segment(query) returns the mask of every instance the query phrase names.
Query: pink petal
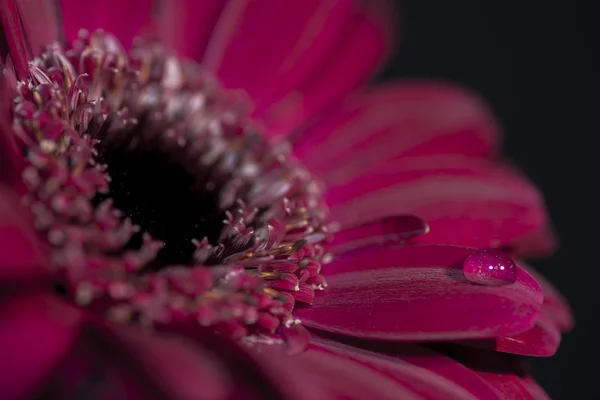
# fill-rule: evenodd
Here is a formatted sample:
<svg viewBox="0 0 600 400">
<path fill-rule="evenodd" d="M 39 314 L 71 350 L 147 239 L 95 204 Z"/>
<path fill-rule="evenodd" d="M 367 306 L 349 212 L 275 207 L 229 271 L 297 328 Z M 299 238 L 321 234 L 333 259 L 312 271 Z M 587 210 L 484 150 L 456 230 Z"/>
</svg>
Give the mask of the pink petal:
<svg viewBox="0 0 600 400">
<path fill-rule="evenodd" d="M 164 390 L 175 398 L 183 400 L 190 399 L 223 399 L 228 395 L 232 386 L 229 375 L 217 357 L 204 349 L 193 345 L 190 341 L 172 336 L 160 334 L 150 334 L 134 329 L 112 327 L 112 334 L 117 336 L 122 346 L 136 361 L 146 369 L 149 374 L 157 379 L 159 384 Z"/>
<path fill-rule="evenodd" d="M 282 346 L 270 346 L 255 352 L 213 335 L 209 332 L 196 330 L 193 338 L 176 335 L 170 332 L 143 331 L 136 327 L 97 323 L 85 330 L 85 336 L 48 380 L 49 393 L 42 392 L 40 398 L 76 398 L 84 392 L 91 392 L 103 400 L 122 399 L 142 400 L 157 399 L 188 400 L 203 399 L 207 400 L 281 398 L 293 400 L 324 399 L 322 391 L 313 385 L 307 372 L 298 369 L 292 358 L 284 357 Z"/>
<path fill-rule="evenodd" d="M 11 57 L 17 78 L 21 80 L 26 80 L 28 68 L 28 61 L 30 57 L 28 53 L 25 35 L 24 35 L 17 5 L 13 0 L 0 0 L 0 27 L 4 33 L 4 38 L 8 47 L 9 56 Z"/>
<path fill-rule="evenodd" d="M 545 226 L 541 229 L 531 233 L 517 240 L 505 250 L 513 256 L 519 258 L 525 258 L 527 259 L 538 258 L 550 255 L 556 250 L 558 244 L 558 240 L 555 234 L 550 227 Z"/>
<path fill-rule="evenodd" d="M 340 32 L 338 40 L 315 70 L 283 97 L 272 103 L 265 101 L 254 115 L 266 123 L 272 135 L 286 135 L 315 115 L 325 110 L 328 106 L 341 99 L 363 84 L 372 76 L 392 47 L 391 31 L 393 12 L 381 2 L 363 2 L 364 12 L 360 12 L 345 25 Z"/>
<path fill-rule="evenodd" d="M 294 313 L 306 326 L 320 330 L 359 338 L 401 341 L 430 341 L 490 338 L 505 335 L 513 335 L 530 329 L 537 319 L 542 302 L 541 288 L 524 270 L 519 269 L 516 284 L 502 286 L 484 286 L 470 283 L 463 277 L 462 262 L 474 249 L 449 246 L 408 246 L 400 248 L 384 248 L 379 251 L 367 251 L 339 258 L 327 266 L 326 272 L 329 288 L 322 294 L 316 296 L 312 307 L 298 310 Z"/>
<path fill-rule="evenodd" d="M 478 399 L 488 399 L 486 400 L 500 399 L 494 392 L 486 382 L 470 369 L 450 358 L 442 354 L 426 348 L 422 346 L 410 343 L 398 343 L 392 344 L 384 342 L 370 342 L 369 348 L 390 357 L 398 359 L 428 370 L 447 379 L 461 386 Z M 379 346 L 374 347 L 375 343 Z"/>
<path fill-rule="evenodd" d="M 239 8 L 241 1 L 213 0 L 198 1 L 194 0 L 182 0 L 174 1 L 162 0 L 159 4 L 156 18 L 159 24 L 159 32 L 161 41 L 169 48 L 176 50 L 180 56 L 200 60 L 204 53 L 218 21 L 226 4 L 234 4 Z"/>
<path fill-rule="evenodd" d="M 194 394 L 203 387 L 202 381 L 207 380 L 212 393 L 219 393 L 211 385 L 221 386 L 228 389 L 228 397 L 219 398 L 245 399 L 274 398 L 283 398 L 292 400 L 323 399 L 323 392 L 312 384 L 309 371 L 302 371 L 288 354 L 292 349 L 284 345 L 257 345 L 259 351 L 248 351 L 247 347 L 238 345 L 224 338 L 198 328 L 196 324 L 192 327 L 171 325 L 165 336 L 152 336 L 133 348 L 133 356 L 143 365 L 150 366 L 148 373 L 161 378 L 162 387 L 169 392 L 180 395 L 179 400 L 195 399 Z M 128 334 L 121 343 L 126 348 L 130 347 L 127 343 L 138 340 L 136 334 Z M 196 376 L 208 368 L 218 374 L 224 370 L 226 377 L 209 374 L 201 377 Z M 118 338 L 122 337 L 122 333 L 115 331 Z M 152 349 L 146 354 L 145 345 Z M 173 333 L 180 335 L 176 337 Z"/>
<path fill-rule="evenodd" d="M 497 125 L 484 103 L 477 96 L 450 85 L 431 82 L 410 82 L 393 84 L 351 97 L 304 133 L 295 147 L 295 152 L 312 170 L 322 174 L 329 184 L 341 184 L 376 169 L 386 161 L 400 157 L 430 154 L 458 154 L 474 156 L 486 156 L 496 151 L 499 137 Z"/>
<path fill-rule="evenodd" d="M 2 343 L 2 353 L 1 357 L 3 367 L 0 388 L 0 398 L 7 399 L 15 399 L 24 398 L 33 392 L 51 372 L 65 355 L 78 335 L 81 318 L 78 312 L 47 294 L 32 293 L 2 299 L 0 306 L 0 343 Z"/>
<path fill-rule="evenodd" d="M 234 386 L 228 381 L 226 386 L 222 386 L 222 366 L 214 362 L 212 355 L 198 351 L 199 347 L 186 343 L 172 336 L 166 336 L 141 330 L 137 327 L 111 325 L 88 316 L 89 321 L 80 338 L 60 364 L 38 389 L 35 398 L 52 399 L 80 399 L 92 394 L 94 399 L 105 400 L 121 399 L 142 400 L 158 399 L 171 400 L 201 399 L 213 400 L 229 398 Z"/>
<path fill-rule="evenodd" d="M 87 330 L 85 336 L 76 343 L 60 364 L 53 371 L 44 384 L 38 386 L 35 398 L 56 400 L 82 398 L 86 395 L 94 395 L 93 399 L 102 400 L 125 399 L 132 400 L 148 400 L 153 398 L 170 399 L 154 385 L 154 380 L 140 373 L 138 365 L 132 365 L 131 360 L 126 359 L 122 348 L 116 349 L 103 338 L 94 337 L 90 330 Z"/>
<path fill-rule="evenodd" d="M 108 365 L 104 366 L 104 380 L 99 385 L 99 391 L 101 390 L 97 400 L 112 400 L 116 399 L 139 400 L 150 400 L 157 397 L 157 392 L 146 384 L 142 384 L 132 371 L 128 370 L 122 365 L 120 365 L 113 360 L 107 360 Z M 169 400 L 181 400 L 176 397 L 171 397 L 171 393 L 165 394 L 158 395 L 160 399 Z M 93 382 L 93 374 L 89 379 Z M 64 395 L 62 390 L 57 393 Z M 57 397 L 60 399 L 64 397 Z"/>
<path fill-rule="evenodd" d="M 353 7 L 358 8 L 353 0 L 295 0 L 284 2 L 273 0 L 260 0 L 252 2 L 240 2 L 230 1 L 221 16 L 206 52 L 204 62 L 228 88 L 245 89 L 258 106 L 254 117 L 266 121 L 272 133 L 282 133 L 295 126 L 332 101 L 347 93 L 363 82 L 380 60 L 385 51 L 386 36 L 382 12 L 371 7 L 367 10 L 354 11 Z"/>
<path fill-rule="evenodd" d="M 485 381 L 470 369 L 443 354 L 427 348 L 423 346 L 411 343 L 395 343 L 376 341 L 367 341 L 351 338 L 336 337 L 332 340 L 347 339 L 343 342 L 352 346 L 362 348 L 376 353 L 387 358 L 393 358 L 404 364 L 408 363 L 427 370 L 444 378 L 460 386 L 472 394 L 475 398 L 491 400 L 500 399 Z M 328 344 L 332 341 L 313 334 L 312 338 L 313 342 L 322 342 L 324 339 Z"/>
<path fill-rule="evenodd" d="M 506 399 L 535 400 L 552 400 L 545 392 L 530 376 L 522 376 L 503 374 L 498 374 L 486 372 L 480 372 L 480 374 L 495 390 L 499 395 Z"/>
<path fill-rule="evenodd" d="M 308 351 L 297 358 L 320 379 L 320 384 L 332 394 L 334 398 L 368 399 L 475 399 L 465 389 L 446 379 L 427 370 L 397 359 L 330 341 L 318 339 L 314 341 Z"/>
<path fill-rule="evenodd" d="M 524 355 L 542 357 L 548 357 L 554 355 L 561 341 L 561 333 L 554 323 L 552 318 L 548 311 L 543 307 L 536 323 L 531 329 L 522 333 L 508 337 L 499 337 L 496 341 L 495 351 Z"/>
<path fill-rule="evenodd" d="M 0 78 L 0 169 L 0 184 L 6 185 L 15 188 L 21 187 L 23 185 L 21 177 L 23 158 L 20 154 L 15 141 L 13 132 L 10 126 L 7 122 L 9 115 L 8 111 L 10 106 L 10 99 L 5 91 L 9 91 L 3 78 Z M 0 68 L 2 67 L 0 62 Z"/>
<path fill-rule="evenodd" d="M 551 316 L 543 307 L 533 328 L 515 335 L 507 336 L 502 336 L 495 339 L 487 340 L 458 342 L 459 344 L 507 353 L 540 357 L 548 357 L 554 355 L 561 341 L 561 333 L 554 323 Z"/>
<path fill-rule="evenodd" d="M 500 397 L 504 399 L 535 400 L 551 400 L 544 391 L 531 377 L 527 376 L 520 365 L 522 360 L 516 359 L 511 355 L 487 351 L 463 348 L 453 350 L 453 356 L 475 372 L 489 384 Z"/>
<path fill-rule="evenodd" d="M 39 55 L 44 46 L 61 40 L 62 33 L 61 28 L 61 22 L 59 16 L 59 11 L 54 1 L 24 0 L 17 0 L 16 2 L 19 8 L 21 19 L 29 45 L 34 55 Z"/>
<path fill-rule="evenodd" d="M 573 314 L 567 301 L 553 285 L 537 271 L 532 267 L 520 261 L 519 265 L 535 278 L 542 288 L 544 297 L 543 309 L 547 311 L 546 313 L 558 327 L 562 331 L 568 331 L 572 329 L 574 324 Z"/>
<path fill-rule="evenodd" d="M 30 225 L 29 220 L 18 199 L 8 188 L 0 186 L 0 242 L 2 246 L 0 253 L 0 285 L 12 285 L 40 281 L 48 276 L 48 269 L 45 268 L 46 262 L 45 256 Z"/>
<path fill-rule="evenodd" d="M 225 29 L 223 25 L 227 26 L 228 35 L 215 35 L 210 45 L 205 61 L 206 65 L 215 70 L 217 74 L 228 87 L 246 89 L 253 99 L 260 98 L 267 85 L 294 51 L 296 46 L 301 46 L 303 38 L 313 30 L 326 28 L 318 25 L 324 23 L 330 13 L 335 12 L 337 0 L 313 0 L 282 2 L 275 0 L 259 0 L 241 5 L 240 2 L 230 1 L 217 27 L 216 33 L 220 33 Z M 341 1 L 342 5 L 347 7 L 352 1 Z M 229 17 L 235 12 L 236 18 Z"/>
<path fill-rule="evenodd" d="M 354 227 L 350 227 L 339 232 L 335 233 L 333 241 L 328 245 L 327 250 L 332 253 L 337 254 L 348 252 L 358 248 L 363 249 L 368 246 L 379 246 L 390 242 L 403 243 L 410 238 L 418 235 L 427 233 L 430 229 L 425 221 L 417 217 L 410 215 L 399 215 L 378 220 Z"/>
<path fill-rule="evenodd" d="M 323 400 L 336 400 L 327 395 L 325 389 L 318 385 L 318 381 L 314 376 L 314 372 L 304 366 L 298 356 L 289 356 L 289 349 L 284 346 L 272 345 L 264 345 L 259 347 L 259 351 L 249 352 L 261 370 L 265 375 L 270 377 L 271 381 L 277 385 L 283 395 L 279 397 L 294 400 L 316 399 Z"/>
<path fill-rule="evenodd" d="M 343 31 L 352 22 L 357 12 L 355 1 L 346 1 L 323 2 L 322 11 L 314 16 L 311 23 L 307 25 L 302 38 L 296 44 L 293 50 L 287 53 L 286 58 L 279 67 L 271 82 L 267 82 L 261 98 L 257 100 L 256 114 L 261 115 L 291 93 L 300 93 L 301 85 L 313 74 L 321 68 L 323 61 L 327 56 L 344 38 Z"/>
<path fill-rule="evenodd" d="M 91 32 L 102 29 L 118 38 L 126 48 L 131 46 L 133 38 L 141 33 L 142 29 L 147 26 L 151 18 L 152 0 L 105 0 L 94 3 L 92 8 L 88 2 L 77 0 L 59 0 L 64 28 L 65 38 L 67 42 L 75 40 L 80 29 L 86 29 Z"/>
<path fill-rule="evenodd" d="M 325 196 L 332 209 L 332 219 L 340 222 L 342 226 L 350 226 L 398 214 L 414 214 L 425 219 L 430 227 L 430 232 L 415 239 L 418 243 L 439 243 L 480 247 L 504 247 L 525 236 L 546 226 L 547 220 L 543 202 L 537 190 L 512 170 L 484 159 L 458 156 L 432 156 L 400 159 L 379 172 L 356 179 L 349 184 L 331 188 Z"/>
</svg>

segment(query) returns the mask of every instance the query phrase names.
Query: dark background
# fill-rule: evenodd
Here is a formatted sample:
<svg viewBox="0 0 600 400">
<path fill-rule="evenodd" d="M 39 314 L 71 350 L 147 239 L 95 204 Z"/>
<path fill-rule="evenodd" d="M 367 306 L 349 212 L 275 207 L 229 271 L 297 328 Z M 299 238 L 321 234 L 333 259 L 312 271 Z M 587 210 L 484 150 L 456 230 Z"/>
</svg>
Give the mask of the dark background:
<svg viewBox="0 0 600 400">
<path fill-rule="evenodd" d="M 535 264 L 571 302 L 576 318 L 576 329 L 564 337 L 558 353 L 552 358 L 534 360 L 534 376 L 554 400 L 599 398 L 595 388 L 599 380 L 596 358 L 600 357 L 599 332 L 594 329 L 595 319 L 600 317 L 600 262 L 591 256 L 599 244 L 591 242 L 598 233 L 593 228 L 591 210 L 593 181 L 591 176 L 598 167 L 598 157 L 591 154 L 590 131 L 598 132 L 591 126 L 592 105 L 596 99 L 593 93 L 599 69 L 593 66 L 592 57 L 597 50 L 590 29 L 594 14 L 583 2 L 522 0 L 510 2 L 485 0 L 396 0 L 402 11 L 401 40 L 398 51 L 380 78 L 440 77 L 466 86 L 478 92 L 488 100 L 505 129 L 505 151 L 540 188 L 545 195 L 550 214 L 561 239 L 561 247 L 555 256 Z"/>
</svg>

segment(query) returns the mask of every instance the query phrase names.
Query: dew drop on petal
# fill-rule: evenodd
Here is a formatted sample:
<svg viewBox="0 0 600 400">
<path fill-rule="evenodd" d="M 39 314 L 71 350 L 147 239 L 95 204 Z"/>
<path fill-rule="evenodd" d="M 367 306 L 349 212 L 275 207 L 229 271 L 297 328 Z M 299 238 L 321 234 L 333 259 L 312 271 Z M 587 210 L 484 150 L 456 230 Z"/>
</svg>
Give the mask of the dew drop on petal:
<svg viewBox="0 0 600 400">
<path fill-rule="evenodd" d="M 287 355 L 295 355 L 300 354 L 307 348 L 309 341 L 310 335 L 306 329 L 302 325 L 298 324 L 294 324 L 289 327 L 281 326 L 279 331 L 284 341 L 287 348 Z"/>
<path fill-rule="evenodd" d="M 471 282 L 483 285 L 498 286 L 511 284 L 516 281 L 518 267 L 511 258 L 502 252 L 497 250 L 477 250 L 466 258 L 463 264 L 463 272 L 466 279 Z"/>
</svg>

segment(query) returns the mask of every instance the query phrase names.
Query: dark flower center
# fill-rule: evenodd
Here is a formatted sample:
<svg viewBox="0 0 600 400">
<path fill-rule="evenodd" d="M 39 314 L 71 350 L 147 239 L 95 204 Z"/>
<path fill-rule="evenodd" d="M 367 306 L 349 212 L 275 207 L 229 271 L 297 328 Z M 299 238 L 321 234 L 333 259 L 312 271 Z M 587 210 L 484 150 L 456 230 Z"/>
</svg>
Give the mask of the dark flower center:
<svg viewBox="0 0 600 400">
<path fill-rule="evenodd" d="M 113 139 L 100 142 L 97 148 L 99 152 L 98 161 L 107 165 L 107 172 L 111 179 L 109 183 L 109 192 L 105 194 L 98 194 L 94 200 L 97 204 L 108 198 L 112 199 L 114 206 L 141 228 L 139 232 L 134 234 L 126 247 L 130 249 L 138 249 L 142 244 L 142 233 L 146 232 L 156 239 L 164 242 L 164 246 L 145 269 L 155 269 L 169 265 L 194 265 L 193 255 L 196 248 L 191 240 L 206 237 L 211 244 L 216 245 L 225 220 L 225 213 L 219 209 L 217 195 L 222 188 L 215 183 L 208 181 L 209 176 L 201 171 L 195 177 L 181 162 L 183 150 L 179 148 L 166 150 L 160 148 L 160 143 L 136 143 L 136 138 L 143 137 L 144 131 L 148 129 L 148 119 L 141 117 L 136 125 L 115 135 Z"/>
</svg>

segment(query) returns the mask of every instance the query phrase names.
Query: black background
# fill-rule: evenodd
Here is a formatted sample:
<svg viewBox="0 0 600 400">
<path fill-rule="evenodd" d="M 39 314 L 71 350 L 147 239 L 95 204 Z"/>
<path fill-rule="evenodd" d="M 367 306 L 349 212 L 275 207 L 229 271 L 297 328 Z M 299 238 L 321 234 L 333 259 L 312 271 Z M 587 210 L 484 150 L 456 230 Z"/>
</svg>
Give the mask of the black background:
<svg viewBox="0 0 600 400">
<path fill-rule="evenodd" d="M 489 101 L 505 130 L 504 150 L 540 188 L 545 195 L 550 214 L 561 239 L 561 247 L 556 255 L 536 264 L 570 301 L 575 312 L 577 328 L 565 337 L 557 354 L 552 358 L 535 360 L 534 376 L 553 399 L 594 399 L 600 396 L 594 388 L 599 378 L 595 360 L 600 355 L 598 341 L 600 337 L 594 326 L 600 304 L 600 263 L 591 256 L 595 251 L 594 237 L 598 237 L 591 211 L 593 180 L 599 157 L 592 154 L 591 131 L 597 133 L 590 124 L 594 113 L 596 73 L 600 73 L 591 63 L 597 48 L 592 48 L 591 24 L 585 25 L 587 17 L 594 24 L 592 9 L 584 10 L 582 2 L 521 0 L 511 2 L 483 0 L 397 0 L 402 16 L 399 26 L 402 38 L 397 52 L 381 76 L 383 80 L 415 77 L 440 77 L 466 86 L 478 92 Z"/>
</svg>

